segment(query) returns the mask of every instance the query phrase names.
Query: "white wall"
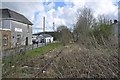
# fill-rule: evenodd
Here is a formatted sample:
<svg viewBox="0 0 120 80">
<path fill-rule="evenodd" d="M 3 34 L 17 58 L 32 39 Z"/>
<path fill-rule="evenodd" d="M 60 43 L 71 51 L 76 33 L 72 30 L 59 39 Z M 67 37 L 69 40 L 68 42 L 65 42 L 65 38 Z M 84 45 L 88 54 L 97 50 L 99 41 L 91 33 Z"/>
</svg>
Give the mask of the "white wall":
<svg viewBox="0 0 120 80">
<path fill-rule="evenodd" d="M 46 43 L 54 42 L 53 41 L 53 37 L 46 37 L 48 38 L 44 38 L 46 39 Z"/>
<path fill-rule="evenodd" d="M 32 27 L 33 26 L 29 25 L 29 33 L 28 30 L 28 25 L 26 24 L 15 21 L 12 20 L 11 23 L 11 42 L 12 44 L 10 45 L 14 46 L 15 46 L 15 45 L 17 41 L 17 35 L 20 34 L 21 36 L 21 45 L 25 45 L 26 39 L 27 36 L 28 38 L 28 44 L 32 44 Z M 20 29 L 20 31 L 15 31 L 15 28 Z"/>
</svg>

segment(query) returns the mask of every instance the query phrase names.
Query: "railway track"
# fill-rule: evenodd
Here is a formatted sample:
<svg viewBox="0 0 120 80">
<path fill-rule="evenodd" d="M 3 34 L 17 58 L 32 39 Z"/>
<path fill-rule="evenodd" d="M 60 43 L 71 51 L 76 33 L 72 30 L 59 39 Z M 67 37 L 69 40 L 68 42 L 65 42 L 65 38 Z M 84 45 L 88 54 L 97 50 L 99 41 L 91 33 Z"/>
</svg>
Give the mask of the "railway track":
<svg viewBox="0 0 120 80">
<path fill-rule="evenodd" d="M 44 72 L 50 65 L 58 56 L 59 58 L 59 56 L 65 48 L 62 48 L 58 53 L 57 51 L 55 56 L 54 54 L 54 57 L 51 58 L 46 60 L 47 64 L 46 62 L 45 65 L 37 72 L 38 73 L 34 75 L 35 78 L 40 77 L 42 73 L 43 75 Z"/>
<path fill-rule="evenodd" d="M 11 69 L 8 74 L 6 72 L 6 75 L 14 77 L 29 78 L 46 78 L 48 77 L 63 78 L 69 77 L 88 78 L 92 77 L 90 78 L 96 77 L 100 78 L 105 77 L 105 78 L 109 77 L 113 78 L 115 77 L 117 78 L 119 74 L 119 70 L 117 64 L 118 66 L 118 58 L 117 54 L 112 53 L 107 54 L 107 52 L 101 53 L 103 54 L 98 54 L 95 50 L 93 51 L 87 52 L 81 51 L 84 49 L 78 50 L 80 46 L 78 46 L 73 49 L 74 45 L 72 48 L 71 46 L 65 47 L 62 46 L 62 47 L 58 49 L 50 50 L 48 53 L 38 56 L 37 57 L 25 62 L 25 63 L 18 65 L 17 69 L 19 69 L 16 72 L 16 67 Z M 17 74 L 16 73 L 21 71 L 21 73 Z M 100 50 L 98 50 L 101 52 L 104 52 Z M 14 75 L 11 75 L 12 73 Z M 96 53 L 91 53 L 94 52 Z M 10 72 L 11 74 L 9 74 Z"/>
</svg>

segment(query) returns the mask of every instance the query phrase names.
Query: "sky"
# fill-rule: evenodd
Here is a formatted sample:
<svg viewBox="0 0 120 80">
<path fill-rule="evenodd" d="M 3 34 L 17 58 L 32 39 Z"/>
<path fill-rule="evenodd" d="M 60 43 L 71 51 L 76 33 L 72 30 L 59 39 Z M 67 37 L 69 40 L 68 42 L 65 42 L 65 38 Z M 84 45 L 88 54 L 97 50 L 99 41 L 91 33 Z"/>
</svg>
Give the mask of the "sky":
<svg viewBox="0 0 120 80">
<path fill-rule="evenodd" d="M 33 0 L 2 0 L 2 6 L 1 4 L 0 8 L 8 8 L 22 14 L 28 18 L 33 24 L 32 28 L 33 28 L 32 34 L 33 33 L 42 32 L 43 30 L 43 17 L 45 17 L 45 31 L 53 31 L 53 21 L 55 25 L 55 30 L 56 30 L 58 26 L 63 25 L 67 26 L 68 28 L 72 29 L 74 24 L 76 23 L 77 19 L 77 11 L 85 6 L 92 9 L 94 17 L 98 17 L 96 16 L 104 14 L 106 15 L 111 19 L 117 19 L 118 17 L 118 6 L 117 2 L 119 2 L 120 0 L 35 0 L 37 1 Z"/>
</svg>

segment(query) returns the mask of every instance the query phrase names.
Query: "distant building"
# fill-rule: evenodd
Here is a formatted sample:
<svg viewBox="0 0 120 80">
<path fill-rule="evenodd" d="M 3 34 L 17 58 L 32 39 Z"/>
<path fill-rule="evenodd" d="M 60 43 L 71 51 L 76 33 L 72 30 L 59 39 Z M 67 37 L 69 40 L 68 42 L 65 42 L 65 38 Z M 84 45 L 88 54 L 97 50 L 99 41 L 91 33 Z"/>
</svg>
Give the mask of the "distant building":
<svg viewBox="0 0 120 80">
<path fill-rule="evenodd" d="M 114 20 L 114 23 L 112 23 L 113 31 L 113 35 L 116 37 L 118 37 L 118 22 L 120 21 Z"/>
<path fill-rule="evenodd" d="M 38 41 L 40 42 L 44 42 L 49 43 L 53 42 L 53 37 L 51 35 L 47 34 L 40 34 L 38 37 Z"/>
<path fill-rule="evenodd" d="M 21 14 L 16 12 L 9 9 L 0 9 L 0 14 L 3 14 L 1 15 L 0 16 L 0 44 L 1 42 L 0 47 L 5 49 L 8 48 L 14 47 L 22 45 L 27 45 L 32 44 L 32 25 L 33 25 L 26 17 Z"/>
<path fill-rule="evenodd" d="M 115 20 L 114 21 L 112 24 L 112 28 L 113 32 L 112 30 L 112 35 L 110 39 L 111 39 L 111 42 L 110 43 L 112 46 L 117 45 L 118 47 L 118 38 L 119 30 L 118 32 L 119 28 L 119 24 L 118 26 L 119 21 Z"/>
<path fill-rule="evenodd" d="M 45 33 L 46 34 L 48 34 L 52 36 L 54 41 L 57 40 L 58 34 L 58 32 L 54 31 L 56 32 L 41 32 L 33 34 L 34 36 L 37 35 L 38 36 Z"/>
<path fill-rule="evenodd" d="M 32 38 L 32 43 L 34 44 L 38 44 L 38 36 L 37 35 L 33 35 Z"/>
</svg>

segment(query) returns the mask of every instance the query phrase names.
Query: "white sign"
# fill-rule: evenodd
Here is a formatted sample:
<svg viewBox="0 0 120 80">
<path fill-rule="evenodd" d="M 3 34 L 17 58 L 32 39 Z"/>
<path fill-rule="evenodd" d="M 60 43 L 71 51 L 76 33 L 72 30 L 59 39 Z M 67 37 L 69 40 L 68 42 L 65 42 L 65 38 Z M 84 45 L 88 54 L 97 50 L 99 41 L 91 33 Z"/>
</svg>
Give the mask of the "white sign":
<svg viewBox="0 0 120 80">
<path fill-rule="evenodd" d="M 22 29 L 20 28 L 15 28 L 15 31 L 18 32 L 22 32 Z"/>
</svg>

